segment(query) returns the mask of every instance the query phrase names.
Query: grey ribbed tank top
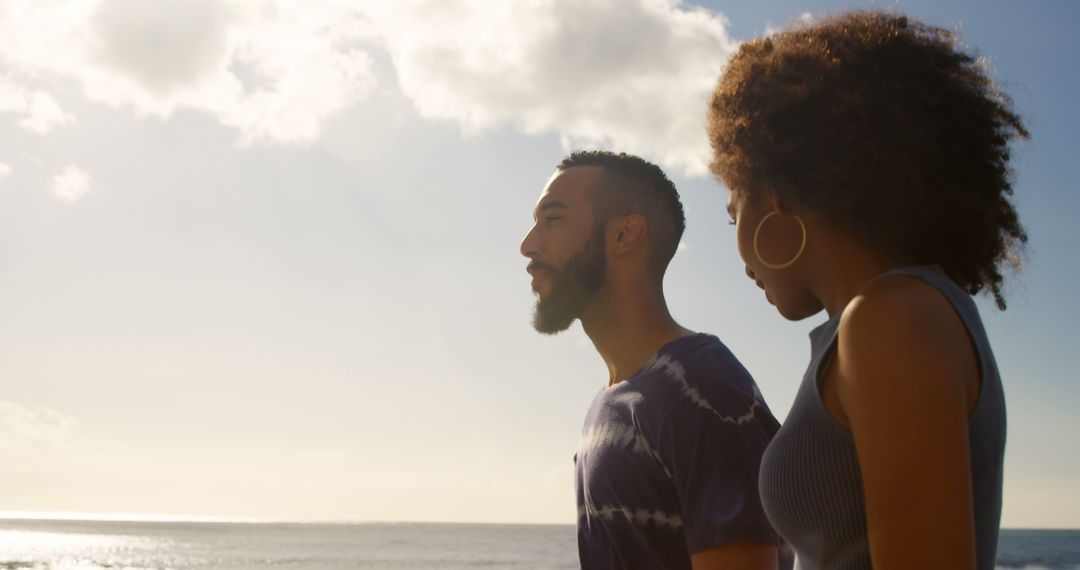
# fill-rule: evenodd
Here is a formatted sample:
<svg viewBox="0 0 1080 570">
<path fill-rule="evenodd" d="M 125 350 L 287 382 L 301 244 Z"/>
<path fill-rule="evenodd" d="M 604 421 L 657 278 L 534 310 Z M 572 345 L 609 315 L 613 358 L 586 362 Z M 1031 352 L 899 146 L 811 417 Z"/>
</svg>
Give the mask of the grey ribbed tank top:
<svg viewBox="0 0 1080 570">
<path fill-rule="evenodd" d="M 868 539 L 862 480 L 851 432 L 835 421 L 825 406 L 819 387 L 820 372 L 835 352 L 841 311 L 811 332 L 811 360 L 789 414 L 765 452 L 760 469 L 760 490 L 765 511 L 776 530 L 795 551 L 798 570 L 860 570 L 872 568 Z M 994 570 L 1002 501 L 1002 476 L 1006 426 L 1004 397 L 998 369 L 975 304 L 938 266 L 896 268 L 884 274 L 913 276 L 939 289 L 952 304 L 966 326 L 975 347 L 981 369 L 981 386 L 976 406 L 969 418 L 969 427 L 977 564 L 979 570 Z"/>
</svg>

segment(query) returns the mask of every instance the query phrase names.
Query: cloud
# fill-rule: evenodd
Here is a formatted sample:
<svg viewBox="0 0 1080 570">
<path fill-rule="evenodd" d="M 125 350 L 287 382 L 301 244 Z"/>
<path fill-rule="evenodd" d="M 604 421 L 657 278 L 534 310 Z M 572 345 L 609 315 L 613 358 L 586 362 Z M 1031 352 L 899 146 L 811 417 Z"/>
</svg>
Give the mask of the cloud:
<svg viewBox="0 0 1080 570">
<path fill-rule="evenodd" d="M 804 11 L 789 24 L 777 27 L 767 23 L 764 35 L 772 35 L 790 28 L 795 28 L 812 25 L 815 20 L 813 14 L 808 11 Z"/>
<path fill-rule="evenodd" d="M 0 162 L 0 180 L 8 176 L 12 173 L 12 168 L 7 164 L 3 162 Z"/>
<path fill-rule="evenodd" d="M 6 112 L 21 115 L 20 126 L 38 134 L 46 134 L 58 126 L 72 122 L 74 117 L 63 110 L 56 99 L 49 93 L 39 90 L 30 90 L 17 83 L 8 77 L 0 76 L 0 113 Z"/>
<path fill-rule="evenodd" d="M 530 134 L 558 134 L 565 148 L 602 147 L 637 153 L 689 174 L 705 174 L 709 150 L 703 124 L 708 96 L 724 63 L 735 48 L 722 15 L 683 5 L 680 0 L 454 0 L 368 0 L 362 3 L 337 0 L 89 0 L 85 2 L 45 2 L 30 0 L 0 0 L 0 61 L 24 82 L 43 73 L 76 79 L 91 100 L 164 119 L 179 109 L 201 110 L 239 132 L 242 142 L 311 143 L 331 116 L 371 93 L 379 81 L 390 83 L 395 78 L 375 76 L 373 54 L 388 57 L 401 92 L 425 118 L 455 122 L 471 135 L 509 126 Z M 38 120 L 23 122 L 27 128 L 43 129 L 58 122 L 57 106 L 40 99 Z"/>
<path fill-rule="evenodd" d="M 30 96 L 27 107 L 27 115 L 19 124 L 26 129 L 39 134 L 47 134 L 56 126 L 71 122 L 73 117 L 62 110 L 56 99 L 51 95 L 45 92 L 37 91 Z"/>
<path fill-rule="evenodd" d="M 421 1 L 377 3 L 372 15 L 396 69 L 401 88 L 425 118 L 457 120 L 469 133 L 511 124 L 528 133 L 556 132 L 566 148 L 600 146 L 642 154 L 692 174 L 705 174 L 709 150 L 704 127 L 707 100 L 722 67 L 737 45 L 727 34 L 724 18 L 701 9 L 686 9 L 676 0 L 539 0 L 495 3 L 472 0 L 445 3 Z"/>
<path fill-rule="evenodd" d="M 73 203 L 79 200 L 86 194 L 91 191 L 91 179 L 88 173 L 74 165 L 69 165 L 59 174 L 54 177 L 50 187 L 50 191 L 54 196 L 62 201 L 69 203 Z"/>
<path fill-rule="evenodd" d="M 129 107 L 138 114 L 166 118 L 180 108 L 207 112 L 223 124 L 238 130 L 244 143 L 265 139 L 289 144 L 314 141 L 326 119 L 366 93 L 375 85 L 370 56 L 355 44 L 368 33 L 355 10 L 337 2 L 178 0 L 94 0 L 86 2 L 42 2 L 27 0 L 0 0 L 0 34 L 5 40 L 0 48 L 0 61 L 26 81 L 43 73 L 76 79 L 89 99 L 115 107 Z M 50 116 L 48 100 L 39 102 L 43 118 Z"/>
<path fill-rule="evenodd" d="M 76 420 L 52 409 L 41 407 L 29 408 L 9 401 L 0 401 L 0 449 L 32 448 L 39 447 L 54 447 L 59 445 L 76 424 Z"/>
<path fill-rule="evenodd" d="M 227 31 L 233 17 L 226 5 L 199 0 L 168 1 L 114 0 L 101 3 L 90 19 L 91 26 L 97 33 L 97 43 L 91 58 L 105 69 L 110 69 L 132 79 L 150 94 L 165 97 L 189 84 L 198 84 L 211 78 L 213 74 L 225 64 L 228 53 Z"/>
</svg>

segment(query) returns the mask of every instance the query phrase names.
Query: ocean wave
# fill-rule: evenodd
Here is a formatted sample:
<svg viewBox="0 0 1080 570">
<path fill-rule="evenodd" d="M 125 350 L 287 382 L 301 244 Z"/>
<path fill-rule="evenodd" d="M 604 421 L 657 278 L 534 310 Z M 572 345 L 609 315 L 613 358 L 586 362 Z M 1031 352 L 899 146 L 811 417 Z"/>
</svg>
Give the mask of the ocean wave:
<svg viewBox="0 0 1080 570">
<path fill-rule="evenodd" d="M 72 559 L 70 560 L 42 561 L 12 560 L 0 560 L 0 570 L 165 570 L 165 567 L 157 568 L 139 567 L 97 562 L 86 559 Z"/>
<path fill-rule="evenodd" d="M 997 566 L 994 566 L 995 570 L 1080 570 L 1080 564 L 1074 561 L 1064 562 L 1060 564 L 1042 564 L 1042 561 L 1037 564 L 1003 565 L 999 561 Z"/>
</svg>

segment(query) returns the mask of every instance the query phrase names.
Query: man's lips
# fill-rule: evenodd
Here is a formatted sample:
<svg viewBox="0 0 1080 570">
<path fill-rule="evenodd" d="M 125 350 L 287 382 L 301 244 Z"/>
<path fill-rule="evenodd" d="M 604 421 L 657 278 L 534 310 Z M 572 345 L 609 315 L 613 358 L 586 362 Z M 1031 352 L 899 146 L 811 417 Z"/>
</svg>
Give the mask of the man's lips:
<svg viewBox="0 0 1080 570">
<path fill-rule="evenodd" d="M 555 271 L 553 267 L 544 263 L 532 261 L 527 266 L 526 271 L 535 278 L 542 275 L 549 275 Z"/>
<path fill-rule="evenodd" d="M 547 265 L 539 262 L 530 262 L 525 270 L 532 276 L 531 285 L 534 291 L 539 292 L 538 288 L 541 282 L 548 280 L 555 269 Z"/>
</svg>

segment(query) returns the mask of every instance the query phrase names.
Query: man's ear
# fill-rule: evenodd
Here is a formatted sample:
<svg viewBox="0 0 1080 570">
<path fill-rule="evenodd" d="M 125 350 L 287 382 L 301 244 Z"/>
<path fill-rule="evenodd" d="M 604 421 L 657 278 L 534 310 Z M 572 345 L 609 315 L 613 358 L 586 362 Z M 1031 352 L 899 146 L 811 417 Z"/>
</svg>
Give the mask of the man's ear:
<svg viewBox="0 0 1080 570">
<path fill-rule="evenodd" d="M 644 244 L 647 230 L 647 223 L 643 215 L 634 213 L 614 218 L 609 224 L 607 230 L 607 238 L 614 255 L 621 255 L 635 250 Z"/>
</svg>

